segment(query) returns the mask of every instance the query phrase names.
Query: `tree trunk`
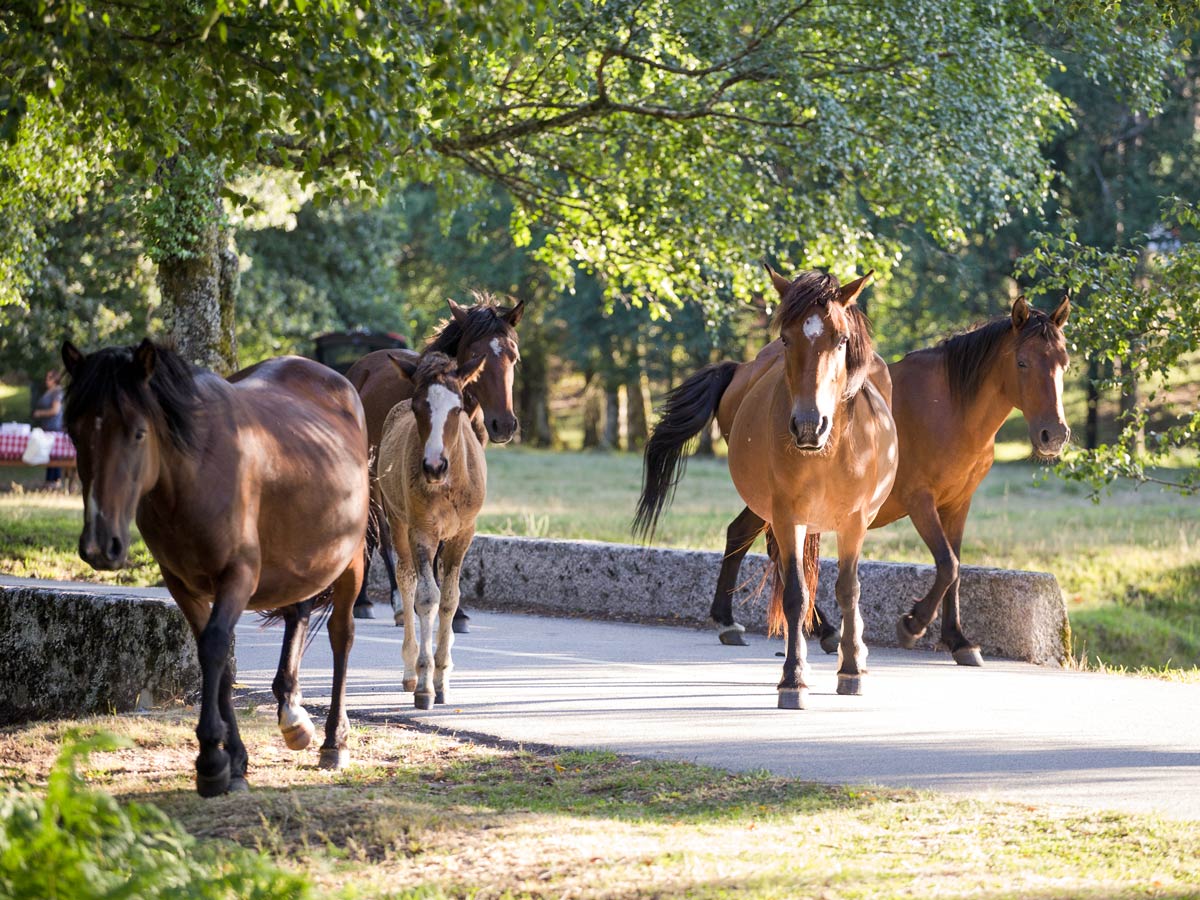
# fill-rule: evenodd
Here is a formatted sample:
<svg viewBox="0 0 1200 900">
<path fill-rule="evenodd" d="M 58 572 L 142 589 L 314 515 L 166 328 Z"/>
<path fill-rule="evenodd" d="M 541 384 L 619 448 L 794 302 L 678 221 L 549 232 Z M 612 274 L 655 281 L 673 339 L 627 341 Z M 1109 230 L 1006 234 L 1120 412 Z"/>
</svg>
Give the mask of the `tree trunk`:
<svg viewBox="0 0 1200 900">
<path fill-rule="evenodd" d="M 198 176 L 205 163 L 181 166 L 178 158 L 162 166 L 159 179 L 165 197 L 170 197 L 169 214 L 160 214 L 153 222 L 161 233 L 148 235 L 148 239 L 164 249 L 158 260 L 157 282 L 162 296 L 164 323 L 177 351 L 191 363 L 227 376 L 237 369 L 235 326 L 238 263 L 222 225 L 223 213 L 219 194 L 222 181 L 219 175 Z"/>
<path fill-rule="evenodd" d="M 601 444 L 601 421 L 603 417 L 603 395 L 597 384 L 593 381 L 586 386 L 584 394 L 583 423 L 583 449 L 598 448 Z"/>
<path fill-rule="evenodd" d="M 604 425 L 600 447 L 607 450 L 619 450 L 621 446 L 621 425 L 622 413 L 620 391 L 620 385 L 616 382 L 605 383 L 603 394 L 604 400 Z"/>
<path fill-rule="evenodd" d="M 627 449 L 633 450 L 643 448 L 648 438 L 648 426 L 650 401 L 648 380 L 644 372 L 638 370 L 625 383 L 626 401 L 626 421 Z"/>
<path fill-rule="evenodd" d="M 522 342 L 522 361 L 515 400 L 521 425 L 519 435 L 521 444 L 539 447 L 551 447 L 556 442 L 549 409 L 549 377 L 548 340 L 539 327 L 527 316 L 522 325 L 526 333 Z"/>
<path fill-rule="evenodd" d="M 1087 371 L 1087 412 L 1085 430 L 1085 445 L 1088 450 L 1095 450 L 1099 445 L 1099 411 L 1100 393 L 1097 385 L 1101 375 L 1100 364 L 1094 360 L 1089 360 Z"/>
</svg>

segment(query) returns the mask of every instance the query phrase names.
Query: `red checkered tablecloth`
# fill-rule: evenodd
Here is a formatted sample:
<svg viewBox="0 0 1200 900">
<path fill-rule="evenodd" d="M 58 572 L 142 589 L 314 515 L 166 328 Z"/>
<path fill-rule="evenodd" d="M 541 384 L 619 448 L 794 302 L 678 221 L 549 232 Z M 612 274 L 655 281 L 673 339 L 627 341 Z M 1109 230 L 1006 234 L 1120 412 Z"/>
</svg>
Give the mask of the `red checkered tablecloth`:
<svg viewBox="0 0 1200 900">
<path fill-rule="evenodd" d="M 7 433 L 0 433 L 0 460 L 21 460 L 28 443 L 28 435 L 22 435 Z M 76 450 L 68 435 L 62 432 L 54 432 L 54 443 L 51 453 L 51 460 L 75 459 L 76 455 Z"/>
</svg>

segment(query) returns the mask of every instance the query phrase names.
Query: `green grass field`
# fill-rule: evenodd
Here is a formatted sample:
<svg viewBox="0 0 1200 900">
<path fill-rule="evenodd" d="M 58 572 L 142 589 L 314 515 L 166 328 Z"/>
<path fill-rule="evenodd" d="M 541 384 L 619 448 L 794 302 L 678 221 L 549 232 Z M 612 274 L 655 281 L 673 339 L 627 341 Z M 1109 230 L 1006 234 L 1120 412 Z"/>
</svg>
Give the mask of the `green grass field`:
<svg viewBox="0 0 1200 900">
<path fill-rule="evenodd" d="M 158 807 L 221 859 L 235 843 L 255 852 L 260 866 L 275 864 L 311 883 L 315 896 L 344 898 L 546 900 L 553 898 L 837 898 L 1035 898 L 1039 900 L 1195 897 L 1200 879 L 1200 833 L 1195 824 L 1150 816 L 1060 809 L 882 788 L 825 786 L 762 774 L 733 774 L 684 763 L 633 759 L 600 752 L 538 752 L 474 743 L 397 727 L 352 727 L 352 767 L 334 774 L 315 769 L 315 749 L 291 754 L 276 731 L 273 708 L 242 708 L 238 719 L 251 756 L 251 793 L 201 800 L 193 789 L 194 711 L 184 710 L 0 729 L 0 750 L 10 768 L 0 771 L 0 802 L 6 783 L 26 796 L 43 790 L 57 747 L 69 732 L 115 731 L 134 746 L 93 754 L 83 770 L 89 788 Z M 97 855 L 95 833 L 112 821 L 111 813 L 99 822 L 63 820 L 58 827 L 87 833 L 75 854 L 52 857 L 54 866 L 109 871 L 125 859 Z M 0 854 L 0 885 L 6 861 Z"/>
<path fill-rule="evenodd" d="M 1084 487 L 1057 479 L 1050 471 L 1026 462 L 998 463 L 977 493 L 962 553 L 966 564 L 1049 571 L 1059 577 L 1071 615 L 1076 653 L 1092 665 L 1188 669 L 1200 665 L 1200 497 L 1180 497 L 1153 486 L 1120 487 L 1095 504 Z M 640 457 L 631 454 L 561 453 L 515 448 L 492 448 L 489 452 L 489 492 L 479 531 L 507 535 L 630 542 L 629 524 L 640 487 Z M 116 573 L 95 573 L 76 556 L 81 506 L 79 496 L 26 493 L 0 494 L 0 572 L 25 576 L 92 579 L 124 584 L 154 584 L 159 573 L 140 541 L 135 545 L 132 568 Z M 726 524 L 742 507 L 721 459 L 693 459 L 674 502 L 662 520 L 656 542 L 662 546 L 722 549 Z M 866 559 L 929 562 L 928 551 L 906 519 L 868 535 Z M 20 470 L 36 481 L 40 470 Z M 970 609 L 963 614 L 969 634 Z M 1018 452 L 1006 446 L 1001 456 Z M 824 552 L 834 551 L 831 538 Z"/>
</svg>

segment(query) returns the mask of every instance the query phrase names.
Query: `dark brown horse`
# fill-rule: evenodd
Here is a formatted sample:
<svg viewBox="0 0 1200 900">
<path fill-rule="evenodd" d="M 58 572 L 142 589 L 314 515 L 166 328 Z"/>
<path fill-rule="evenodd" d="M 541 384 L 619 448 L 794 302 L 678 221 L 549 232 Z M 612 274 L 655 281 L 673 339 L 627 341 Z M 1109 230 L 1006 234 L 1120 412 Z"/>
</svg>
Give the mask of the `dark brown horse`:
<svg viewBox="0 0 1200 900">
<path fill-rule="evenodd" d="M 995 434 L 1014 408 L 1023 411 L 1035 457 L 1056 458 L 1070 435 L 1062 405 L 1063 376 L 1069 361 L 1063 330 L 1071 307 L 1066 296 L 1051 314 L 1040 312 L 1018 297 L 1009 314 L 924 350 L 914 351 L 889 367 L 892 385 L 892 407 L 899 435 L 900 463 L 893 491 L 870 525 L 879 528 L 908 515 L 933 555 L 937 570 L 931 590 L 896 624 L 900 645 L 912 648 L 942 605 L 941 641 L 960 665 L 982 665 L 979 647 L 962 633 L 959 609 L 959 559 L 964 528 L 973 495 L 993 464 Z M 711 611 L 723 643 L 741 643 L 741 627 L 733 620 L 732 605 L 740 564 L 752 541 L 766 527 L 762 518 L 747 508 L 728 526 L 726 550 Z M 837 642 L 837 630 L 821 612 L 821 645 L 830 653 Z M 777 358 L 784 350 L 777 341 L 760 352 L 759 360 Z"/>
<path fill-rule="evenodd" d="M 210 372 L 193 369 L 172 351 L 146 340 L 136 347 L 108 348 L 86 356 L 68 342 L 61 351 L 71 381 L 66 394 L 66 426 L 76 446 L 85 503 L 79 554 L 96 569 L 119 569 L 125 562 L 132 518 L 161 570 L 164 582 L 195 633 L 203 681 L 196 767 L 197 790 L 205 797 L 246 788 L 247 751 L 240 738 L 231 697 L 232 677 L 229 656 L 233 628 L 244 610 L 268 611 L 326 595 L 333 606 L 328 629 L 334 652 L 334 686 L 319 765 L 336 769 L 347 762 L 348 723 L 344 708 L 347 659 L 353 636 L 352 604 L 361 584 L 369 497 L 365 424 L 359 399 L 345 378 L 318 363 L 298 358 L 277 358 L 244 371 L 233 384 Z M 280 726 L 290 744 L 306 745 L 298 691 L 292 696 L 280 696 Z"/>
<path fill-rule="evenodd" d="M 447 300 L 452 316 L 442 324 L 422 352 L 440 352 L 452 357 L 462 366 L 475 357 L 483 357 L 486 361 L 481 375 L 465 390 L 464 399 L 468 413 L 480 408 L 489 440 L 502 444 L 512 439 L 518 427 L 512 397 L 514 370 L 520 356 L 516 329 L 523 315 L 525 303 L 519 302 L 511 308 L 501 307 L 491 295 L 477 291 L 474 306 L 464 307 L 452 300 Z M 395 369 L 392 360 L 415 364 L 420 355 L 413 351 L 381 350 L 368 354 L 352 366 L 346 375 L 362 398 L 367 424 L 371 458 L 377 454 L 384 424 L 392 408 L 413 395 L 413 384 Z M 368 541 L 372 550 L 377 544 L 389 578 L 393 611 L 397 625 L 401 623 L 401 602 L 387 527 L 376 496 L 372 504 L 372 521 L 378 524 L 379 534 L 374 527 Z M 355 615 L 361 618 L 374 617 L 365 585 L 355 606 Z M 455 620 L 455 631 L 466 632 L 465 618 L 460 611 Z"/>
<path fill-rule="evenodd" d="M 866 319 L 855 303 L 870 274 L 842 288 L 834 277 L 811 271 L 792 281 L 770 272 L 782 302 L 776 317 L 784 352 L 774 359 L 744 368 L 728 362 L 705 368 L 668 394 L 662 417 L 646 446 L 643 490 L 634 528 L 650 534 L 682 471 L 684 446 L 716 415 L 729 446 L 729 472 L 747 507 L 771 525 L 775 539 L 776 586 L 769 616 L 773 625 L 784 624 L 786 653 L 778 700 L 780 708 L 805 709 L 808 684 L 806 646 L 800 625 L 811 616 L 816 583 L 816 559 L 821 531 L 837 531 L 839 562 L 836 596 L 846 623 L 839 646 L 838 694 L 860 694 L 867 656 L 858 609 L 859 584 L 856 570 L 867 528 L 891 489 L 897 466 L 897 440 L 887 394 L 867 379 L 875 358 Z"/>
</svg>

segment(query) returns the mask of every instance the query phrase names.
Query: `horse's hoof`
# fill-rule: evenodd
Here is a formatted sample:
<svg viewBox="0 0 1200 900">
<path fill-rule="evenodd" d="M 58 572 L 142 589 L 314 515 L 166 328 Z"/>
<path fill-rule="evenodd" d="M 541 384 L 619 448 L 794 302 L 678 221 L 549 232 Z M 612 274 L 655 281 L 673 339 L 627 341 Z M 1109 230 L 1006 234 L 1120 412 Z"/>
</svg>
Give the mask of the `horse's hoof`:
<svg viewBox="0 0 1200 900">
<path fill-rule="evenodd" d="M 394 615 L 394 623 L 396 627 L 404 628 L 404 617 L 402 612 L 396 612 Z"/>
<path fill-rule="evenodd" d="M 456 634 L 466 634 L 470 633 L 469 621 L 469 617 L 463 616 L 464 617 L 455 616 L 452 620 L 452 632 Z"/>
<path fill-rule="evenodd" d="M 329 770 L 339 770 L 344 768 L 350 764 L 350 755 L 348 749 L 344 748 L 327 748 L 323 747 L 320 751 L 318 765 L 319 768 Z"/>
<path fill-rule="evenodd" d="M 234 776 L 231 779 L 228 791 L 231 793 L 241 793 L 250 791 L 247 779 L 243 776 Z"/>
<path fill-rule="evenodd" d="M 778 689 L 778 709 L 801 710 L 806 709 L 808 692 L 807 688 L 801 688 L 795 689 Z"/>
<path fill-rule="evenodd" d="M 896 629 L 896 633 L 899 646 L 904 649 L 911 649 L 915 648 L 917 642 L 925 633 L 925 628 L 915 634 L 910 632 L 906 623 L 907 616 L 900 618 L 897 622 Z"/>
<path fill-rule="evenodd" d="M 230 762 L 226 760 L 223 769 L 214 775 L 206 775 L 197 770 L 196 777 L 196 785 L 198 794 L 206 799 L 223 795 L 230 790 L 232 780 Z"/>
<path fill-rule="evenodd" d="M 983 665 L 983 658 L 979 648 L 972 646 L 965 646 L 953 651 L 952 655 L 956 663 L 961 666 L 980 667 Z"/>
<path fill-rule="evenodd" d="M 440 705 L 445 703 L 445 698 L 444 691 L 436 691 L 434 695 L 434 705 Z"/>
<path fill-rule="evenodd" d="M 366 603 L 362 604 L 356 604 L 353 608 L 353 616 L 357 619 L 375 619 L 376 615 L 372 603 Z"/>
<path fill-rule="evenodd" d="M 857 696 L 862 694 L 862 674 L 846 674 L 838 673 L 837 694 L 842 695 L 853 695 Z"/>
<path fill-rule="evenodd" d="M 740 623 L 735 622 L 727 626 L 720 626 L 718 630 L 718 636 L 721 643 L 728 646 L 748 646 L 743 636 L 745 629 Z"/>
<path fill-rule="evenodd" d="M 402 690 L 405 692 L 412 692 L 416 691 L 417 681 L 415 677 L 402 680 Z"/>
<path fill-rule="evenodd" d="M 432 694 L 424 693 L 414 693 L 414 705 L 417 709 L 426 710 L 432 709 L 434 698 Z"/>
<path fill-rule="evenodd" d="M 303 719 L 290 726 L 281 726 L 280 731 L 288 748 L 295 751 L 304 750 L 309 746 L 314 735 L 315 729 L 311 719 L 306 715 Z"/>
<path fill-rule="evenodd" d="M 824 634 L 820 638 L 820 645 L 823 651 L 829 654 L 833 654 L 837 652 L 840 641 L 840 631 L 835 630 Z"/>
</svg>

